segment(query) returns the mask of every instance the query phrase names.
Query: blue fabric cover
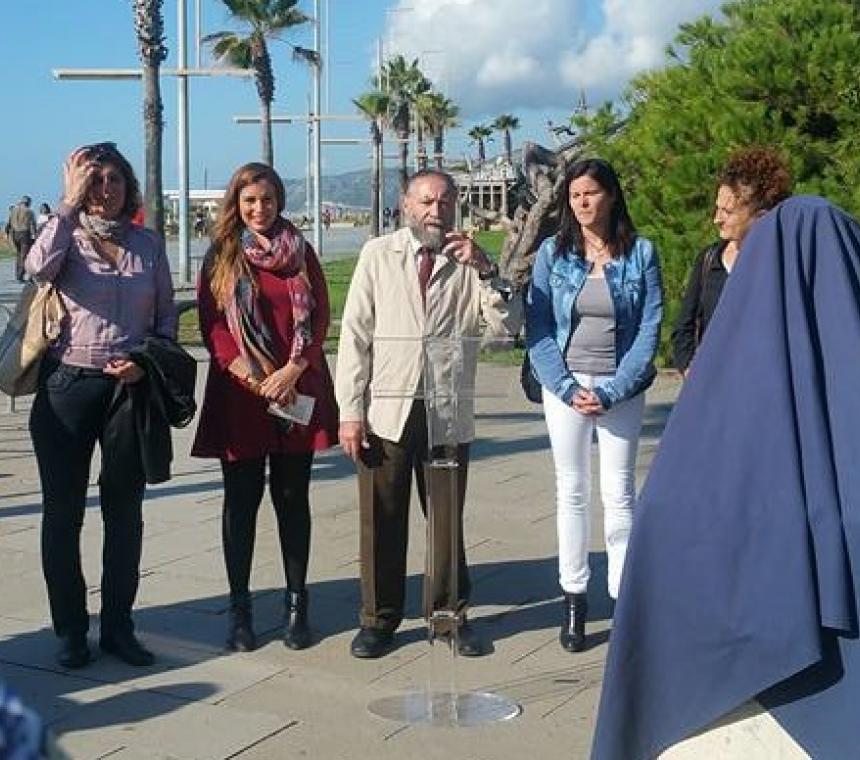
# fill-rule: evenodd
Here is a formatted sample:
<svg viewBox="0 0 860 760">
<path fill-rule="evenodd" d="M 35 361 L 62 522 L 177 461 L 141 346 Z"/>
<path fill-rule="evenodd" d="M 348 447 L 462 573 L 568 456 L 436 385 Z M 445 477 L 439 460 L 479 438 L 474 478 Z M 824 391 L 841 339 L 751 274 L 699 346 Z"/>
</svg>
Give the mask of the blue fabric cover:
<svg viewBox="0 0 860 760">
<path fill-rule="evenodd" d="M 857 604 L 860 569 L 860 224 L 841 210 L 817 197 L 794 197 L 782 203 L 753 226 L 669 421 L 638 504 L 613 626 L 592 753 L 593 760 L 634 760 L 651 757 L 764 691 L 761 700 L 814 758 L 844 758 L 860 753 L 860 648 L 857 637 Z"/>
</svg>

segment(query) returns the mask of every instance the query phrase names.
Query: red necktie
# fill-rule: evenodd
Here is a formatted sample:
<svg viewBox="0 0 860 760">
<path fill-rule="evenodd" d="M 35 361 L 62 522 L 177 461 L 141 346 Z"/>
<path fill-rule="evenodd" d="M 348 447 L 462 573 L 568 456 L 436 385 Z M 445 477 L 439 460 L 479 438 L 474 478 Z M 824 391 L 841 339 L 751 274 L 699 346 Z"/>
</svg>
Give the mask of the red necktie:
<svg viewBox="0 0 860 760">
<path fill-rule="evenodd" d="M 434 255 L 431 249 L 427 247 L 422 247 L 419 251 L 419 266 L 418 275 L 422 298 L 426 309 L 426 294 L 428 283 L 434 267 Z"/>
</svg>

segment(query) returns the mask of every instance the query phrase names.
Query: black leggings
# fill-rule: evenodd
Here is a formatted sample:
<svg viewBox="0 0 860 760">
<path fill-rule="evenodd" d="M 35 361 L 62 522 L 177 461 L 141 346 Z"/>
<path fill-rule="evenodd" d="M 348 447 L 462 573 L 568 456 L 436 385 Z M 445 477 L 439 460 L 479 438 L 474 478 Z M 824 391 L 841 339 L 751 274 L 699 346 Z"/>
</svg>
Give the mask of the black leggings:
<svg viewBox="0 0 860 760">
<path fill-rule="evenodd" d="M 269 489 L 277 520 L 286 585 L 290 591 L 302 591 L 305 586 L 310 546 L 311 522 L 309 500 L 309 488 L 313 452 L 296 454 L 269 454 Z M 224 505 L 222 517 L 223 548 L 231 596 L 238 597 L 248 594 L 258 510 L 263 497 L 266 457 L 233 462 L 221 461 L 224 480 Z"/>
</svg>

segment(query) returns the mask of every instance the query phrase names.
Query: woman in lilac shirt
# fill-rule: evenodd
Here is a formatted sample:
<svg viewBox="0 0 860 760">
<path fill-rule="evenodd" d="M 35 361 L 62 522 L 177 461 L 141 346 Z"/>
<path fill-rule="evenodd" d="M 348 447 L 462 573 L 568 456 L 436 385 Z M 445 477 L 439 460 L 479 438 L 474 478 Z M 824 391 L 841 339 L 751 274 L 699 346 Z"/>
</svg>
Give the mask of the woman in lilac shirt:
<svg viewBox="0 0 860 760">
<path fill-rule="evenodd" d="M 135 638 L 131 610 L 137 591 L 143 527 L 141 510 L 145 479 L 137 437 L 130 415 L 116 413 L 119 385 L 140 382 L 145 372 L 127 356 L 150 334 L 176 338 L 176 316 L 171 277 L 162 239 L 152 231 L 130 224 L 141 203 L 139 185 L 130 165 L 111 142 L 74 150 L 64 165 L 64 198 L 56 217 L 48 222 L 32 247 L 24 265 L 37 284 L 52 282 L 67 309 L 60 337 L 41 364 L 39 385 L 29 419 L 43 494 L 42 559 L 54 629 L 60 640 L 58 664 L 74 669 L 90 662 L 85 582 L 81 567 L 80 541 L 92 455 L 97 441 L 102 452 L 99 492 L 104 531 L 100 629 L 100 647 L 130 665 L 151 665 L 154 656 Z"/>
</svg>

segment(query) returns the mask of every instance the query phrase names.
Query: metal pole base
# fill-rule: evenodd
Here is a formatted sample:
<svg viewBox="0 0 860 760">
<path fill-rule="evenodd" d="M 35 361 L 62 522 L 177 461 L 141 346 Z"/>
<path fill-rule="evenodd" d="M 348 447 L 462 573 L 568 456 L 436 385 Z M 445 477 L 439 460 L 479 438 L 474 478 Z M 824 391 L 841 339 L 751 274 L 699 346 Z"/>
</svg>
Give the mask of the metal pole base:
<svg viewBox="0 0 860 760">
<path fill-rule="evenodd" d="M 507 697 L 487 692 L 438 692 L 420 691 L 379 699 L 370 703 L 368 708 L 371 713 L 384 719 L 411 725 L 425 725 L 435 727 L 468 727 L 509 720 L 518 716 L 522 708 Z"/>
</svg>

